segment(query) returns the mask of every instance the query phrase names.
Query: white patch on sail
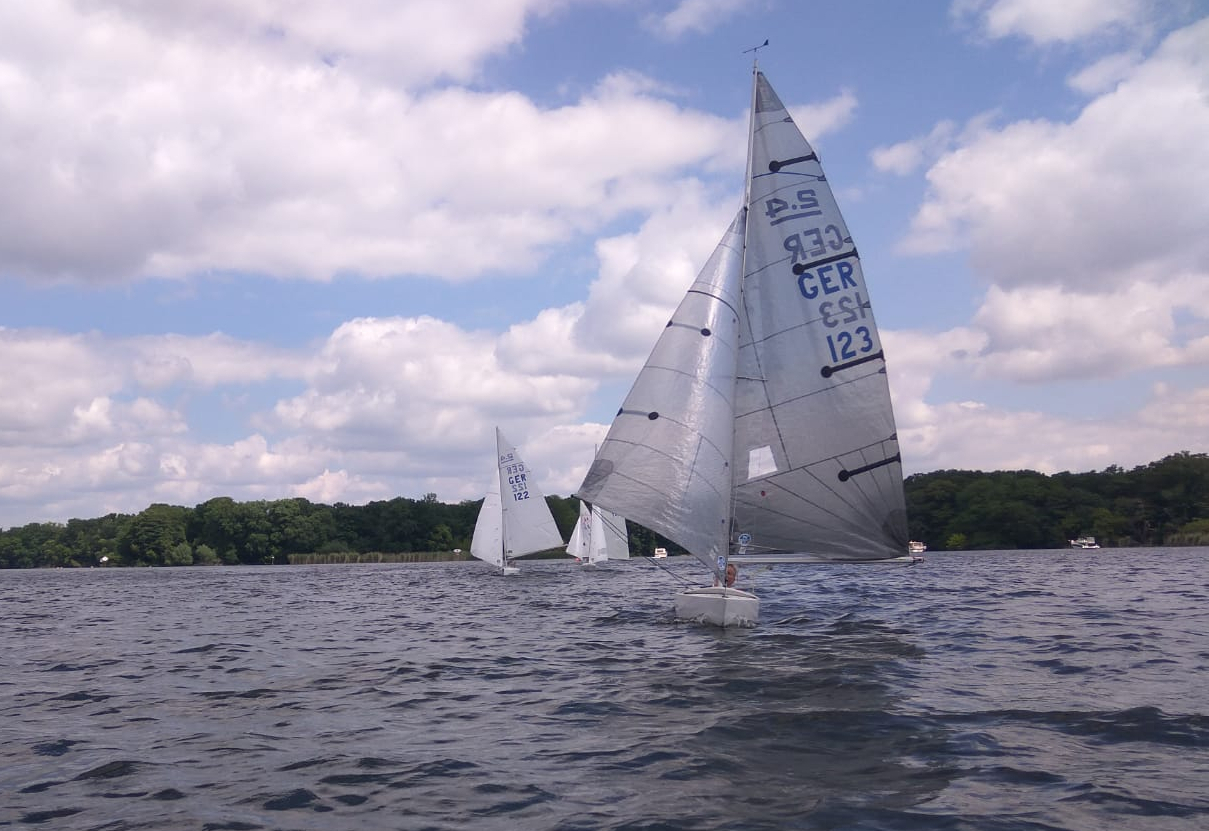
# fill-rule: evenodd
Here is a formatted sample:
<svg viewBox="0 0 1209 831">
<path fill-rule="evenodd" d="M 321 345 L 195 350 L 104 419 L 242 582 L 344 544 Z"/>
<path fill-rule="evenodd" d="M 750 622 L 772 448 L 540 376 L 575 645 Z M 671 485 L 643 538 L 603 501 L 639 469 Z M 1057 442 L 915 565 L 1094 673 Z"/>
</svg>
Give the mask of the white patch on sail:
<svg viewBox="0 0 1209 831">
<path fill-rule="evenodd" d="M 771 446 L 762 446 L 750 450 L 748 461 L 748 481 L 777 472 L 777 467 Z"/>
</svg>

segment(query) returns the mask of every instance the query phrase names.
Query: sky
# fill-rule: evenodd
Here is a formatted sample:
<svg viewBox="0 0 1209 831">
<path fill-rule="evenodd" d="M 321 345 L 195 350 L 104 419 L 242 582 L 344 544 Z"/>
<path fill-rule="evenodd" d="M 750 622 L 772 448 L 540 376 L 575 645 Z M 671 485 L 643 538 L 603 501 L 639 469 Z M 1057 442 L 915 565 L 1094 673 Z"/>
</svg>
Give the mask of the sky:
<svg viewBox="0 0 1209 831">
<path fill-rule="evenodd" d="M 217 496 L 355 503 L 435 493 L 445 503 L 482 498 L 494 466 L 494 427 L 516 444 L 546 494 L 571 495 L 663 325 L 726 228 L 741 200 L 754 45 L 763 71 L 819 154 L 858 248 L 882 338 L 906 474 L 946 469 L 1076 471 L 1144 465 L 1176 451 L 1209 452 L 1209 3 L 1204 0 L 850 0 L 841 4 L 800 0 L 287 0 L 0 0 L 0 528 L 140 511 L 155 502 L 192 506 Z"/>
</svg>

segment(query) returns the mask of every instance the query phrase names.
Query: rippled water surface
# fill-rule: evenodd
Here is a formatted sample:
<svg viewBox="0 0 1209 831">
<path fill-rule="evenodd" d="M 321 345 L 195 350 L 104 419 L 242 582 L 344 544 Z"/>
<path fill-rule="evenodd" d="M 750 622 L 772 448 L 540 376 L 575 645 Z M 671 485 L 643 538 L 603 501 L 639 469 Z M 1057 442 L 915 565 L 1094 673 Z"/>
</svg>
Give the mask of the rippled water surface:
<svg viewBox="0 0 1209 831">
<path fill-rule="evenodd" d="M 725 632 L 671 620 L 672 576 L 642 559 L 589 570 L 566 562 L 528 562 L 519 578 L 500 578 L 484 564 L 0 571 L 0 827 L 125 831 L 129 829 L 629 829 L 1209 829 L 1209 549 L 1107 550 L 939 554 L 917 568 L 779 566 L 741 575 L 764 599 L 759 628 Z M 701 571 L 687 558 L 672 558 L 669 569 L 698 579 Z"/>
</svg>

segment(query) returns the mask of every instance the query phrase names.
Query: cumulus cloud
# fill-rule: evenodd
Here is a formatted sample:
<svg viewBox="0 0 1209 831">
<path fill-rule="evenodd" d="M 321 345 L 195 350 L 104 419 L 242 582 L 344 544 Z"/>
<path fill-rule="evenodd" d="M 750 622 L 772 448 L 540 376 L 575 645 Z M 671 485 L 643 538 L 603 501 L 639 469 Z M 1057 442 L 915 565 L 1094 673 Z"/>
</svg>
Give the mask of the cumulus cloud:
<svg viewBox="0 0 1209 831">
<path fill-rule="evenodd" d="M 937 124 L 928 135 L 896 143 L 892 145 L 875 148 L 870 157 L 876 169 L 901 175 L 913 173 L 923 165 L 932 162 L 951 146 L 956 128 L 952 121 L 945 120 Z"/>
<path fill-rule="evenodd" d="M 1114 54 L 1100 59 L 1071 76 L 1067 83 L 1074 89 L 1089 95 L 1101 94 L 1110 90 L 1119 82 L 1130 76 L 1141 59 L 1140 53 L 1133 51 Z"/>
<path fill-rule="evenodd" d="M 1036 470 L 1043 473 L 1098 470 L 1113 464 L 1128 468 L 1145 464 L 1175 452 L 1202 449 L 1206 421 L 1200 413 L 1209 411 L 1209 389 L 1167 390 L 1156 388 L 1140 408 L 1119 416 L 1076 418 L 1037 411 L 1009 410 L 972 401 L 937 404 L 930 420 L 931 428 L 903 436 L 904 457 L 913 471 L 948 469 L 985 470 Z M 1190 416 L 1190 421 L 1177 421 L 1178 416 Z"/>
<path fill-rule="evenodd" d="M 999 130 L 987 129 L 941 158 L 927 173 L 930 194 L 914 218 L 904 249 L 919 253 L 945 251 L 968 245 L 974 266 L 999 286 L 1062 284 L 1086 291 L 1114 291 L 1136 281 L 1161 282 L 1168 275 L 1209 269 L 1209 237 L 1200 232 L 1209 222 L 1209 144 L 1200 139 L 1209 133 L 1209 102 L 1202 93 L 1209 76 L 1209 20 L 1170 35 L 1158 50 L 1110 92 L 1094 100 L 1069 124 L 1040 120 L 1011 123 Z"/>
<path fill-rule="evenodd" d="M 196 42 L 208 51 L 253 48 L 265 61 L 287 64 L 320 62 L 330 66 L 352 65 L 358 73 L 378 77 L 395 85 L 409 86 L 443 77 L 463 81 L 477 77 L 484 59 L 517 46 L 531 17 L 548 15 L 566 4 L 559 0 L 355 0 L 337 5 L 315 0 L 176 0 L 170 4 L 130 0 L 71 0 L 67 2 L 41 3 L 43 16 L 57 20 L 86 18 L 91 30 L 114 36 L 129 36 L 132 30 L 145 30 L 152 38 Z"/>
<path fill-rule="evenodd" d="M 902 250 L 924 254 L 968 248 L 973 269 L 987 283 L 987 293 L 969 326 L 983 341 L 959 370 L 966 378 L 1026 385 L 1140 377 L 1155 370 L 1205 366 L 1209 355 L 1209 241 L 1197 229 L 1209 224 L 1209 148 L 1196 135 L 1209 133 L 1209 102 L 1199 92 L 1209 80 L 1209 20 L 1170 35 L 1148 59 L 1114 63 L 1115 86 L 1084 77 L 1085 88 L 1106 90 L 1068 124 L 1037 120 L 997 126 L 986 120 L 968 125 L 928 172 L 929 194 L 914 218 Z M 920 156 L 921 141 L 881 158 L 883 170 Z M 969 421 L 989 416 L 986 409 L 953 411 Z M 955 369 L 938 360 L 932 368 L 941 374 Z"/>
<path fill-rule="evenodd" d="M 993 286 L 974 320 L 988 336 L 981 371 L 994 377 L 1026 382 L 1118 377 L 1141 370 L 1206 363 L 1205 340 L 1209 335 L 1209 292 L 1201 275 L 1156 285 L 1134 284 L 1113 293 L 1084 294 L 1059 287 L 1026 287 L 1008 291 Z M 1195 335 L 1176 342 L 1176 314 L 1186 312 Z"/>
<path fill-rule="evenodd" d="M 742 10 L 750 6 L 750 0 L 681 0 L 672 10 L 663 14 L 649 15 L 646 19 L 647 26 L 661 35 L 670 39 L 678 38 L 688 33 L 705 33 L 725 24 L 727 20 Z"/>
<path fill-rule="evenodd" d="M 519 94 L 429 84 L 409 73 L 410 62 L 461 78 L 475 62 L 517 38 L 524 17 L 550 6 L 536 3 L 368 3 L 383 26 L 364 26 L 364 18 L 320 3 L 202 4 L 84 3 L 49 2 L 0 8 L 0 84 L 7 110 L 0 122 L 0 213 L 0 270 L 36 280 L 126 280 L 235 270 L 322 281 L 340 273 L 382 277 L 416 273 L 461 280 L 495 270 L 531 269 L 548 247 L 663 199 L 663 188 L 696 166 L 735 152 L 740 123 L 676 107 L 632 75 L 609 77 L 580 101 L 543 109 Z M 476 33 L 461 51 L 430 64 L 423 57 L 466 40 L 465 32 Z M 385 76 L 372 70 L 383 56 L 408 63 Z M 399 32 L 426 45 L 417 51 L 395 41 Z M 341 59 L 324 60 L 320 32 Z M 461 15 L 476 15 L 477 26 L 466 26 Z"/>
<path fill-rule="evenodd" d="M 1151 4 L 1148 0 L 1064 0 L 1058 3 L 1047 0 L 955 0 L 952 6 L 953 15 L 960 19 L 974 19 L 986 35 L 993 38 L 1019 36 L 1040 44 L 1073 42 L 1098 34 L 1118 32 L 1148 23 Z"/>
</svg>

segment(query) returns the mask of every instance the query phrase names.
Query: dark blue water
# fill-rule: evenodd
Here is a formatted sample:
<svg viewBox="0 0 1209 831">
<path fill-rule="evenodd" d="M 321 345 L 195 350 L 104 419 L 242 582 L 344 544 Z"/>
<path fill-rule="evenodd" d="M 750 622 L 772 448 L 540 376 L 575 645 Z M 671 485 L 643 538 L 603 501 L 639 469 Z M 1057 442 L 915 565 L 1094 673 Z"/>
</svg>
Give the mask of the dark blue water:
<svg viewBox="0 0 1209 831">
<path fill-rule="evenodd" d="M 672 578 L 646 561 L 615 563 L 594 571 L 559 562 L 529 563 L 520 578 L 499 578 L 483 563 L 411 565 L 0 572 L 0 827 L 126 831 L 130 829 L 945 829 L 1205 829 L 1209 820 L 1209 549 L 1108 550 L 931 554 L 921 568 L 779 566 L 741 575 L 764 597 L 761 626 L 726 632 L 671 620 Z M 696 563 L 675 557 L 670 569 L 699 578 Z"/>
</svg>

